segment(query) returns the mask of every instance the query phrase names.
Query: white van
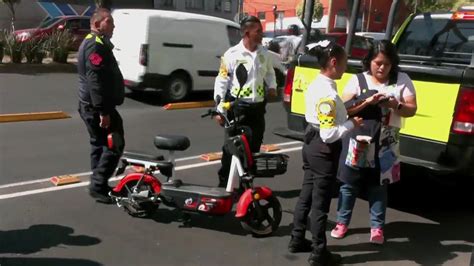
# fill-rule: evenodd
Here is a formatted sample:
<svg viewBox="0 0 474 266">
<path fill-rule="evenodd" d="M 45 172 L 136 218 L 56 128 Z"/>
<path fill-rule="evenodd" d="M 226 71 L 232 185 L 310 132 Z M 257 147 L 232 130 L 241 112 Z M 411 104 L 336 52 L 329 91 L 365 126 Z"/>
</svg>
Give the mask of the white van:
<svg viewBox="0 0 474 266">
<path fill-rule="evenodd" d="M 239 25 L 231 21 L 215 17 L 190 13 L 159 10 L 129 9 L 115 9 L 112 14 L 116 28 L 111 42 L 115 45 L 114 53 L 124 78 L 125 86 L 134 91 L 150 88 L 162 90 L 163 97 L 169 101 L 178 101 L 184 99 L 192 90 L 212 90 L 215 78 L 217 76 L 221 57 L 229 47 L 236 45 L 241 40 Z"/>
</svg>

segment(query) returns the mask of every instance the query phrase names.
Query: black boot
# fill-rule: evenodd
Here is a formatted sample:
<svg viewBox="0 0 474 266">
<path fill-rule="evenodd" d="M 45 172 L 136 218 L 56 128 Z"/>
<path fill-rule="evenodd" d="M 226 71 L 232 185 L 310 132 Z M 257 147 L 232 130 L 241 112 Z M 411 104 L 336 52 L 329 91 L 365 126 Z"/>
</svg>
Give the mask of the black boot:
<svg viewBox="0 0 474 266">
<path fill-rule="evenodd" d="M 328 251 L 323 255 L 320 255 L 313 252 L 309 255 L 308 261 L 310 266 L 328 266 L 339 265 L 342 259 L 342 256 L 338 254 L 334 254 Z"/>
<path fill-rule="evenodd" d="M 304 238 L 296 238 L 298 237 L 291 236 L 291 239 L 288 245 L 288 251 L 291 253 L 312 252 L 312 241 L 309 240 Z"/>
<path fill-rule="evenodd" d="M 88 191 L 90 196 L 94 199 L 95 199 L 96 202 L 106 204 L 112 204 L 113 202 L 112 198 L 108 195 L 108 191 L 105 189 L 97 191 L 92 189 L 89 189 Z"/>
</svg>

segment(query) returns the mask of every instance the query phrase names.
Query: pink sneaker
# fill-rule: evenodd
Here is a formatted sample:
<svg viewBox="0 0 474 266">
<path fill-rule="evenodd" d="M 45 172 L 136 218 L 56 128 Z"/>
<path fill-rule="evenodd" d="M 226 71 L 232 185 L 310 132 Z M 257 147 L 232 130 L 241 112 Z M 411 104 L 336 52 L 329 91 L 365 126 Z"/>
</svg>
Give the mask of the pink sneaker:
<svg viewBox="0 0 474 266">
<path fill-rule="evenodd" d="M 337 223 L 335 228 L 331 231 L 331 237 L 338 239 L 340 239 L 344 237 L 348 230 L 348 227 L 344 224 L 340 223 Z"/>
<path fill-rule="evenodd" d="M 372 228 L 371 231 L 370 242 L 374 244 L 382 245 L 384 242 L 384 238 L 383 229 L 379 228 Z"/>
</svg>

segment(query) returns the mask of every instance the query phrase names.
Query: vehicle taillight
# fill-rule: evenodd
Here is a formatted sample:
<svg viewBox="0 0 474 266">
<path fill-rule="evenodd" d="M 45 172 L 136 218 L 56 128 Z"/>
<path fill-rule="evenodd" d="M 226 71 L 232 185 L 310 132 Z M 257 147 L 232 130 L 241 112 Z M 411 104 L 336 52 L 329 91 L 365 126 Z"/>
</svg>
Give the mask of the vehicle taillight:
<svg viewBox="0 0 474 266">
<path fill-rule="evenodd" d="M 474 134 L 474 88 L 461 88 L 460 91 L 457 102 L 452 125 L 452 132 L 462 134 Z"/>
<path fill-rule="evenodd" d="M 139 63 L 144 66 L 147 66 L 148 64 L 148 44 L 142 44 L 140 50 Z"/>
<path fill-rule="evenodd" d="M 474 20 L 474 12 L 458 12 L 460 11 L 453 13 L 452 18 L 450 19 L 457 20 Z"/>
<path fill-rule="evenodd" d="M 294 76 L 294 72 L 295 68 L 291 68 L 289 69 L 288 69 L 286 78 L 285 85 L 283 92 L 283 102 L 287 104 L 290 104 L 291 102 L 292 89 Z"/>
</svg>

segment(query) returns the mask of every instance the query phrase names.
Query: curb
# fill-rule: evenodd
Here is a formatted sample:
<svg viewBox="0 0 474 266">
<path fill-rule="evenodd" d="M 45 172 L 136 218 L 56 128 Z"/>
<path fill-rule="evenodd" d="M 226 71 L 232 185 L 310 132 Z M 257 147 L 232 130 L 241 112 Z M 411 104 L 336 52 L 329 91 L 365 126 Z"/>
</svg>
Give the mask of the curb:
<svg viewBox="0 0 474 266">
<path fill-rule="evenodd" d="M 62 111 L 54 111 L 50 112 L 46 112 L 28 113 L 8 114 L 4 114 L 0 115 L 0 123 L 11 122 L 32 121 L 42 120 L 63 119 L 72 117 L 70 116 L 66 113 Z"/>
<path fill-rule="evenodd" d="M 165 104 L 167 105 L 163 106 L 163 109 L 168 110 L 188 109 L 193 108 L 212 107 L 216 106 L 215 105 L 215 103 L 212 99 L 211 101 L 193 102 L 185 102 L 173 103 Z"/>
<path fill-rule="evenodd" d="M 25 59 L 23 59 L 23 62 L 15 64 L 10 62 L 11 61 L 9 56 L 5 55 L 3 59 L 3 64 L 1 59 L 0 62 L 0 73 L 6 73 L 29 74 L 52 73 L 77 73 L 77 52 L 70 52 L 66 63 L 57 63 L 52 61 L 52 58 L 46 57 L 41 64 L 26 63 Z"/>
<path fill-rule="evenodd" d="M 70 63 L 63 64 L 59 63 L 55 63 L 33 64 L 24 63 L 18 64 L 9 63 L 5 64 L 0 64 L 0 73 L 7 73 L 28 74 L 51 73 L 77 73 L 77 68 L 76 64 Z"/>
</svg>

